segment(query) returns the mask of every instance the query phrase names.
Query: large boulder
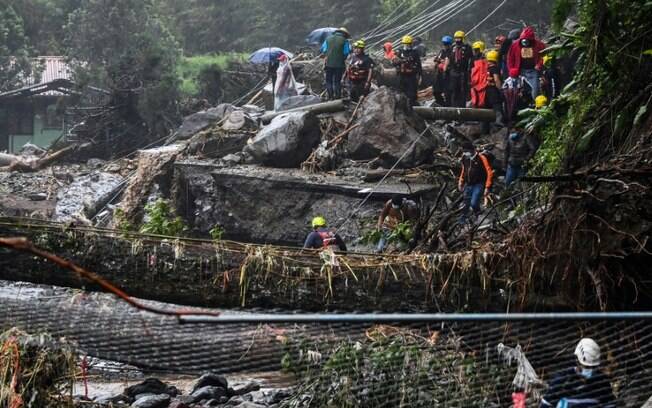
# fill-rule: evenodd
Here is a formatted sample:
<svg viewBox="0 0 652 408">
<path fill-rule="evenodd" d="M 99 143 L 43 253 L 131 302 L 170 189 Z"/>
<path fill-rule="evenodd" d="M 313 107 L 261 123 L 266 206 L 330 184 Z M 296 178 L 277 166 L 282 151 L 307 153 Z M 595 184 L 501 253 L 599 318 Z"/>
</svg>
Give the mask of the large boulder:
<svg viewBox="0 0 652 408">
<path fill-rule="evenodd" d="M 385 167 L 391 167 L 405 153 L 406 149 L 410 149 L 400 163 L 398 167 L 409 168 L 414 167 L 429 160 L 437 144 L 428 130 L 419 138 L 420 134 L 427 128 L 424 121 L 416 115 L 406 113 L 407 102 L 404 96 L 393 91 L 386 87 L 382 87 L 368 95 L 363 102 L 358 115 L 358 127 L 349 134 L 347 147 L 351 158 L 361 160 L 380 158 L 380 163 Z M 416 139 L 419 140 L 412 146 Z"/>
<path fill-rule="evenodd" d="M 188 139 L 197 133 L 215 124 L 223 119 L 228 114 L 229 114 L 235 110 L 235 106 L 228 104 L 221 104 L 213 108 L 197 112 L 184 118 L 182 124 L 172 136 L 171 140 L 184 140 Z"/>
<path fill-rule="evenodd" d="M 277 116 L 269 125 L 261 129 L 255 137 L 251 139 L 245 149 L 255 160 L 267 166 L 283 168 L 297 167 L 308 158 L 312 151 L 320 142 L 321 133 L 318 119 L 314 114 L 307 112 L 293 112 Z"/>
<path fill-rule="evenodd" d="M 157 395 L 145 395 L 137 399 L 130 407 L 137 408 L 166 408 L 170 405 L 171 397 L 167 394 L 161 394 Z"/>
<path fill-rule="evenodd" d="M 92 218 L 96 215 L 109 200 L 115 196 L 122 185 L 124 180 L 120 175 L 101 172 L 95 172 L 77 178 L 73 183 L 58 192 L 54 220 L 59 222 L 82 221 Z"/>
<path fill-rule="evenodd" d="M 289 97 L 279 104 L 277 111 L 283 111 L 306 106 L 317 104 L 322 102 L 321 97 L 314 95 L 298 95 Z"/>
</svg>

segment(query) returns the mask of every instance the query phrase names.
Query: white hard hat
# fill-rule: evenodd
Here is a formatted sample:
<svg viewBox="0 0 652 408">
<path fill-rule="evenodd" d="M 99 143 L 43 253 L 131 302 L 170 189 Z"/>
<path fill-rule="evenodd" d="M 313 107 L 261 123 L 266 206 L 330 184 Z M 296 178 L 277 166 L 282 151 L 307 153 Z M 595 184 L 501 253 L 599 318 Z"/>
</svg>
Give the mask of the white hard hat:
<svg viewBox="0 0 652 408">
<path fill-rule="evenodd" d="M 578 343 L 574 353 L 578 360 L 581 365 L 588 367 L 595 367 L 600 365 L 600 348 L 598 344 L 592 339 L 588 338 L 583 338 Z"/>
</svg>

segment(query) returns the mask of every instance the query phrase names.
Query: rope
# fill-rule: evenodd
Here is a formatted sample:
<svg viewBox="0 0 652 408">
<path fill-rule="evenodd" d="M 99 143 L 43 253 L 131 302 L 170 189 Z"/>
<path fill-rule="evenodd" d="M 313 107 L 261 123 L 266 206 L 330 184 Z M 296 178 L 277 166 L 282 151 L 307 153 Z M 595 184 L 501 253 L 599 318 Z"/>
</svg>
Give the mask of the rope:
<svg viewBox="0 0 652 408">
<path fill-rule="evenodd" d="M 469 34 L 476 30 L 476 29 L 486 21 L 497 12 L 500 8 L 506 4 L 507 0 L 504 0 L 492 11 L 482 20 L 475 26 L 466 32 Z"/>
<path fill-rule="evenodd" d="M 343 222 L 339 225 L 338 230 L 348 223 L 348 222 L 361 208 L 368 200 L 373 194 L 383 183 L 391 173 L 413 148 L 416 144 L 427 131 L 430 130 L 430 125 L 427 125 L 426 129 L 422 132 L 404 152 L 399 158 L 396 162 L 387 172 L 380 181 L 376 184 L 365 198 L 361 202 L 347 217 Z"/>
</svg>

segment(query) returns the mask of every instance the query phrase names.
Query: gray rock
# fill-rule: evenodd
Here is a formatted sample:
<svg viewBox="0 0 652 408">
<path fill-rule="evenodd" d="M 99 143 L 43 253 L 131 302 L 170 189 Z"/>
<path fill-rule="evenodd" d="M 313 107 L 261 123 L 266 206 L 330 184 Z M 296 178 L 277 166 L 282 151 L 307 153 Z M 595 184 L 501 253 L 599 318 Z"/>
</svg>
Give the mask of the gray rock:
<svg viewBox="0 0 652 408">
<path fill-rule="evenodd" d="M 235 154 L 230 154 L 223 157 L 222 160 L 226 165 L 235 165 L 239 164 L 243 162 L 243 157 L 242 153 L 239 153 Z"/>
<path fill-rule="evenodd" d="M 218 400 L 222 397 L 227 397 L 227 390 L 224 388 L 216 386 L 204 386 L 192 392 L 189 399 L 182 400 L 187 403 L 195 403 L 204 400 L 209 400 L 213 399 Z"/>
<path fill-rule="evenodd" d="M 147 378 L 142 382 L 131 386 L 126 388 L 123 392 L 123 394 L 129 397 L 133 398 L 137 398 L 141 394 L 152 394 L 157 395 L 162 394 L 166 394 L 173 397 L 179 394 L 179 392 L 177 388 L 173 386 L 169 386 L 165 383 L 156 378 Z"/>
<path fill-rule="evenodd" d="M 249 382 L 245 384 L 244 385 L 232 388 L 228 388 L 228 394 L 234 396 L 238 396 L 250 393 L 254 391 L 256 391 L 260 390 L 260 386 L 258 383 L 254 382 Z"/>
<path fill-rule="evenodd" d="M 241 403 L 242 404 L 236 405 L 236 407 L 243 408 L 264 408 L 268 406 L 266 405 L 260 404 L 246 401 Z"/>
<path fill-rule="evenodd" d="M 369 94 L 360 108 L 357 122 L 359 126 L 349 134 L 347 147 L 351 158 L 361 160 L 368 160 L 380 157 L 381 165 L 388 168 L 394 165 L 419 136 L 426 127 L 425 122 L 415 114 L 408 115 L 405 111 L 407 104 L 405 97 L 385 87 L 381 87 L 378 91 Z M 437 146 L 436 142 L 430 132 L 426 132 L 399 163 L 399 167 L 406 168 L 414 167 L 431 159 L 432 153 Z"/>
<path fill-rule="evenodd" d="M 46 154 L 46 150 L 42 148 L 31 143 L 26 143 L 26 144 L 22 146 L 19 152 L 20 156 L 42 156 Z"/>
<path fill-rule="evenodd" d="M 257 161 L 267 166 L 283 168 L 297 167 L 308 158 L 313 149 L 319 144 L 321 135 L 318 118 L 309 112 L 292 112 L 275 117 L 270 124 L 261 129 L 245 148 L 246 152 L 250 153 Z"/>
<path fill-rule="evenodd" d="M 47 199 L 47 194 L 45 193 L 32 193 L 28 195 L 28 198 L 32 201 L 43 201 Z"/>
<path fill-rule="evenodd" d="M 322 102 L 320 96 L 310 95 L 299 95 L 295 96 L 292 96 L 284 100 L 279 106 L 277 110 L 279 111 L 283 111 L 305 106 L 317 104 Z"/>
<path fill-rule="evenodd" d="M 94 169 L 98 169 L 102 167 L 106 162 L 107 161 L 100 159 L 96 158 L 92 158 L 87 161 L 87 166 L 90 168 Z"/>
<path fill-rule="evenodd" d="M 228 104 L 221 104 L 216 107 L 201 111 L 185 117 L 181 125 L 173 135 L 171 140 L 184 140 L 188 139 L 195 134 L 215 124 L 224 118 L 229 113 L 233 112 L 236 108 L 232 105 Z"/>
<path fill-rule="evenodd" d="M 236 110 L 227 115 L 222 126 L 223 129 L 229 131 L 241 130 L 254 129 L 256 128 L 256 123 L 247 113 L 242 110 Z"/>
<path fill-rule="evenodd" d="M 133 403 L 132 403 L 131 407 L 136 408 L 166 408 L 170 405 L 171 397 L 166 394 L 160 394 L 158 395 L 148 395 L 138 399 Z"/>
<path fill-rule="evenodd" d="M 108 173 L 97 172 L 91 174 L 79 177 L 71 184 L 58 192 L 54 218 L 56 221 L 67 222 L 85 218 L 91 218 L 115 195 L 117 190 L 122 184 L 124 180 L 120 175 Z"/>
<path fill-rule="evenodd" d="M 228 384 L 227 379 L 223 376 L 218 374 L 210 373 L 205 373 L 199 378 L 193 387 L 190 393 L 192 394 L 196 391 L 204 387 L 209 386 L 213 386 L 222 388 L 226 390 L 228 388 Z"/>
</svg>

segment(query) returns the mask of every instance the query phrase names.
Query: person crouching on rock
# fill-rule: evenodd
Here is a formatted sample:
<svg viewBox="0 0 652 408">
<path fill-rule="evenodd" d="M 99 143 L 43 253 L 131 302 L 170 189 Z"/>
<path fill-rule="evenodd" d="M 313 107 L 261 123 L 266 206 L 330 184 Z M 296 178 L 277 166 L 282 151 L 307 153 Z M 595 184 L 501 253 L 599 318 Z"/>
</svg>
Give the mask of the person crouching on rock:
<svg viewBox="0 0 652 408">
<path fill-rule="evenodd" d="M 346 76 L 349 81 L 349 92 L 351 100 L 355 102 L 358 102 L 362 96 L 366 96 L 369 92 L 373 74 L 374 62 L 369 56 L 365 54 L 365 40 L 359 40 L 354 43 L 354 54 L 351 59 L 346 72 Z"/>
<path fill-rule="evenodd" d="M 458 182 L 458 188 L 464 195 L 464 206 L 462 215 L 460 219 L 460 224 L 466 224 L 469 212 L 472 209 L 475 215 L 480 213 L 481 198 L 484 198 L 486 202 L 492 186 L 494 174 L 490 161 L 483 153 L 479 152 L 472 146 L 466 146 L 461 161 L 462 167 Z"/>
<path fill-rule="evenodd" d="M 419 213 L 418 206 L 415 201 L 403 197 L 399 195 L 394 195 L 391 199 L 387 201 L 378 219 L 377 226 L 377 230 L 382 232 L 376 251 L 378 253 L 382 253 L 386 248 L 388 239 L 392 231 L 401 223 L 408 221 L 413 223 L 417 221 L 419 217 Z"/>
<path fill-rule="evenodd" d="M 304 249 L 323 249 L 330 248 L 334 250 L 338 249 L 341 251 L 346 252 L 347 248 L 342 238 L 336 233 L 328 229 L 326 219 L 320 216 L 316 216 L 312 221 L 313 231 L 308 234 L 304 244 Z"/>
</svg>

